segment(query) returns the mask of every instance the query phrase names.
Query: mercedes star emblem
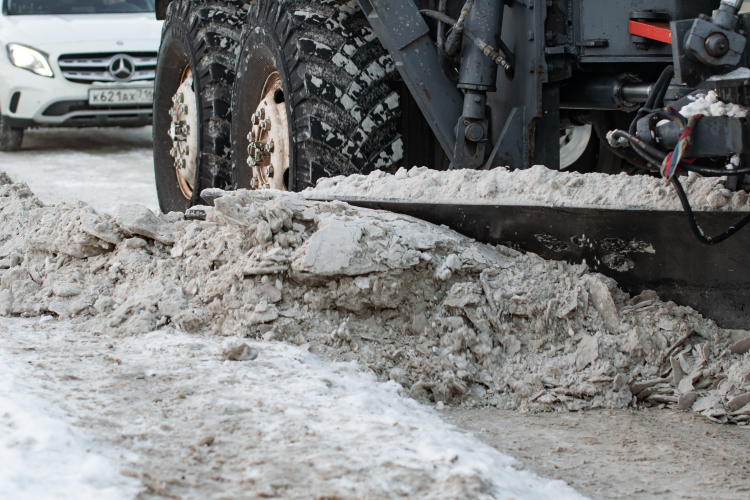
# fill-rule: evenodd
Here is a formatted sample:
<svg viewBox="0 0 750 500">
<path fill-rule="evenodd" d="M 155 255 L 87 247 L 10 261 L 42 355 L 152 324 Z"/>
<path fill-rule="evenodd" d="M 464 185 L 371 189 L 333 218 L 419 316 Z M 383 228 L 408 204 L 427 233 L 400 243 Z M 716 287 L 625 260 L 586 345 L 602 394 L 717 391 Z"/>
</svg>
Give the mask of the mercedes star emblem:
<svg viewBox="0 0 750 500">
<path fill-rule="evenodd" d="M 126 55 L 116 55 L 111 61 L 109 67 L 109 71 L 116 81 L 125 81 L 131 79 L 135 72 L 135 64 L 132 58 Z"/>
</svg>

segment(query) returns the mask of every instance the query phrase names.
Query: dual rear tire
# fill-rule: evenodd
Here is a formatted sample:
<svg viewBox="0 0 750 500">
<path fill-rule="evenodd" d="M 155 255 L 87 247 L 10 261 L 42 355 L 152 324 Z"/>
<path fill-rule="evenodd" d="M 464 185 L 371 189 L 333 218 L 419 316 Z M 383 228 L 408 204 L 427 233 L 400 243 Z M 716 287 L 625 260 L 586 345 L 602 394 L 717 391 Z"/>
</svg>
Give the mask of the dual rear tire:
<svg viewBox="0 0 750 500">
<path fill-rule="evenodd" d="M 378 41 L 355 1 L 257 0 L 240 9 L 235 2 L 174 0 L 168 10 L 157 72 L 154 118 L 155 171 L 161 211 L 182 211 L 201 202 L 200 191 L 214 186 L 224 189 L 271 187 L 299 191 L 314 185 L 319 178 L 369 172 L 376 169 L 394 170 L 403 156 L 404 147 L 401 132 L 401 84 L 393 62 Z M 175 163 L 187 156 L 173 154 L 185 145 L 175 140 L 174 99 L 187 68 L 193 73 L 198 147 L 189 198 L 180 187 L 180 171 Z M 269 111 L 277 122 L 264 118 L 259 117 Z"/>
<path fill-rule="evenodd" d="M 230 129 L 232 88 L 235 75 L 236 54 L 246 11 L 233 1 L 211 0 L 197 2 L 189 0 L 174 0 L 169 5 L 163 31 L 155 84 L 153 137 L 155 174 L 158 197 L 162 212 L 183 211 L 194 205 L 202 203 L 200 194 L 204 189 L 214 187 L 231 189 L 233 185 L 232 175 Z M 186 88 L 185 81 L 192 78 L 192 84 Z M 180 165 L 181 159 L 192 164 Z"/>
</svg>

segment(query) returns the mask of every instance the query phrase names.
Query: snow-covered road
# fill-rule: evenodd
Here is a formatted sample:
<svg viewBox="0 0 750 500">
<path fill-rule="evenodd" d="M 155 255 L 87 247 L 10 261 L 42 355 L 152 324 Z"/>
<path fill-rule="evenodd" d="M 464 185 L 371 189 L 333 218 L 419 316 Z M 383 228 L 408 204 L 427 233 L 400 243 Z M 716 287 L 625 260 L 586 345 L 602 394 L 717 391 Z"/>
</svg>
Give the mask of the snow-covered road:
<svg viewBox="0 0 750 500">
<path fill-rule="evenodd" d="M 48 317 L 40 320 L 0 319 L 0 400 L 3 410 L 0 433 L 0 497 L 16 499 L 133 499 L 135 490 L 142 490 L 143 498 L 160 497 L 191 499 L 280 497 L 285 498 L 406 498 L 583 499 L 561 481 L 548 481 L 520 468 L 520 463 L 444 422 L 436 412 L 403 395 L 397 383 L 377 383 L 369 371 L 359 372 L 355 363 L 324 363 L 302 348 L 281 343 L 251 342 L 260 353 L 255 361 L 223 361 L 220 339 L 165 330 L 121 339 L 99 332 L 77 331 Z"/>
<path fill-rule="evenodd" d="M 22 150 L 15 152 L 0 152 L 0 168 L 13 178 L 25 181 L 34 193 L 47 203 L 56 203 L 79 199 L 91 205 L 98 211 L 112 212 L 116 206 L 125 203 L 138 203 L 153 209 L 158 208 L 154 179 L 151 127 L 129 129 L 44 129 L 26 131 Z"/>
<path fill-rule="evenodd" d="M 142 488 L 138 480 L 121 475 L 116 464 L 121 457 L 107 457 L 114 451 L 109 447 L 86 437 L 81 429 L 74 426 L 80 421 L 66 413 L 62 408 L 52 405 L 50 401 L 58 397 L 38 373 L 38 368 L 21 362 L 10 352 L 4 349 L 0 353 L 0 494 L 2 498 L 18 500 L 33 499 L 107 500 L 126 500 L 135 496 Z"/>
</svg>

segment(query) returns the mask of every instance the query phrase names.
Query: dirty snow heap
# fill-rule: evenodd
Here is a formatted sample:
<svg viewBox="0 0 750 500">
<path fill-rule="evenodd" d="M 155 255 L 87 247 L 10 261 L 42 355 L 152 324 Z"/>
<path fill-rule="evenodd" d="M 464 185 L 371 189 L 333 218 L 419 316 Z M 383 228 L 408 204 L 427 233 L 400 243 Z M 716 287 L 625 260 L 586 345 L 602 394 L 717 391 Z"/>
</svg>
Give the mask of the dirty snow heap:
<svg viewBox="0 0 750 500">
<path fill-rule="evenodd" d="M 285 341 L 305 346 L 323 359 L 354 360 L 383 380 L 393 379 L 418 400 L 536 411 L 563 411 L 655 405 L 691 409 L 713 420 L 747 425 L 750 420 L 750 332 L 722 330 L 689 308 L 661 302 L 653 291 L 630 298 L 613 281 L 582 266 L 546 261 L 533 254 L 480 244 L 445 228 L 393 213 L 355 208 L 341 202 L 314 202 L 294 193 L 237 191 L 218 198 L 203 222 L 185 220 L 182 214 L 157 215 L 142 206 L 121 206 L 114 216 L 99 214 L 81 202 L 44 206 L 25 185 L 0 175 L 0 315 L 35 316 L 49 314 L 78 323 L 79 328 L 123 336 L 143 334 L 162 327 L 197 334 Z"/>
</svg>

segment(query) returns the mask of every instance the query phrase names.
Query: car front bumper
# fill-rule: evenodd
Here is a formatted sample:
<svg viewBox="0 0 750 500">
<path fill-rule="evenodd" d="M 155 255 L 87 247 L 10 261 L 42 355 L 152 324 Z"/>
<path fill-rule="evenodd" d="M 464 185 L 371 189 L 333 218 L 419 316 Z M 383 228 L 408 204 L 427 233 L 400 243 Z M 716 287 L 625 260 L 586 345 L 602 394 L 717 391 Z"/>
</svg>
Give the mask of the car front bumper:
<svg viewBox="0 0 750 500">
<path fill-rule="evenodd" d="M 6 59 L 0 63 L 0 112 L 11 126 L 17 128 L 44 127 L 138 126 L 152 123 L 152 105 L 97 107 L 88 105 L 88 89 L 102 87 L 68 81 L 57 71 L 54 78 L 43 77 L 26 70 L 11 66 Z M 153 82 L 139 82 L 138 86 L 153 85 Z"/>
</svg>

